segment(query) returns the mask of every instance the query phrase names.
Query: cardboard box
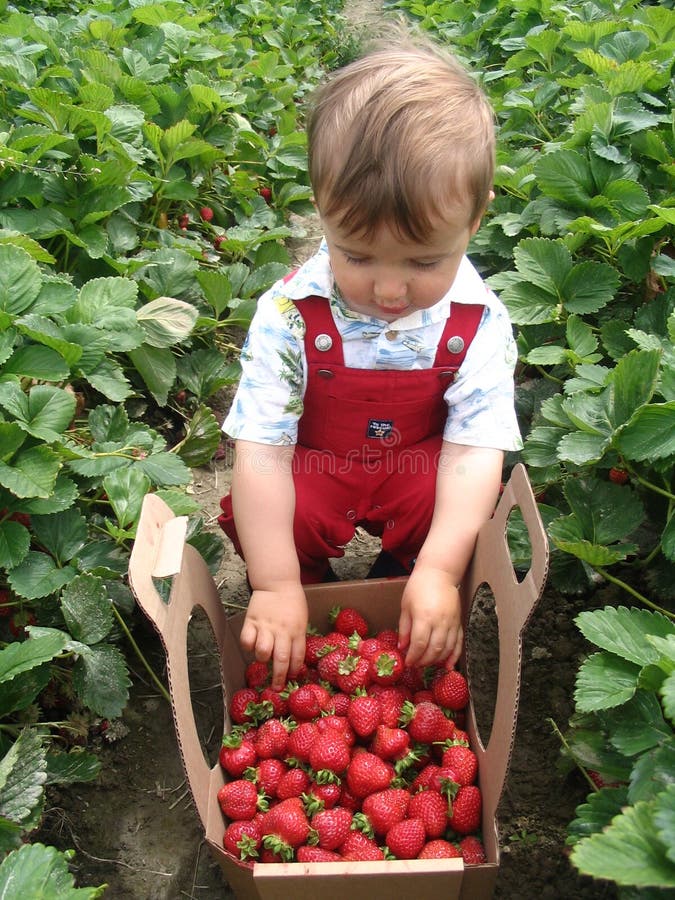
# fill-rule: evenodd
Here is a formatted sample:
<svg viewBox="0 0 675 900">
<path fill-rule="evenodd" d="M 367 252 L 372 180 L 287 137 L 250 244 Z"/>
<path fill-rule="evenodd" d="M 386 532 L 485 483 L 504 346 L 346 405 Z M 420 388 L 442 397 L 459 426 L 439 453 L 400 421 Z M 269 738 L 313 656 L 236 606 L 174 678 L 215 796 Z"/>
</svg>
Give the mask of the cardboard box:
<svg viewBox="0 0 675 900">
<path fill-rule="evenodd" d="M 225 824 L 216 796 L 225 779 L 218 763 L 209 768 L 196 728 L 189 686 L 187 647 L 188 624 L 194 607 L 202 607 L 210 620 L 221 661 L 225 730 L 231 728 L 227 708 L 232 692 L 244 686 L 244 669 L 248 659 L 239 647 L 238 638 L 244 615 L 227 616 L 208 568 L 199 553 L 185 541 L 186 517 L 176 517 L 156 495 L 146 495 L 129 568 L 130 584 L 138 602 L 159 633 L 167 658 L 168 679 L 178 743 L 191 792 L 210 848 L 238 900 L 343 900 L 371 900 L 375 897 L 413 897 L 417 900 L 479 900 L 492 896 L 498 872 L 500 854 L 496 813 L 509 763 L 517 719 L 523 631 L 542 592 L 548 568 L 548 544 L 524 467 L 518 464 L 513 471 L 492 519 L 483 527 L 461 592 L 466 639 L 469 654 L 473 637 L 469 620 L 472 603 L 482 585 L 488 585 L 494 598 L 499 634 L 499 668 L 495 706 L 490 737 L 485 746 L 478 733 L 473 699 L 468 711 L 467 729 L 479 762 L 479 781 L 483 795 L 483 837 L 488 861 L 483 865 L 466 867 L 456 859 L 373 862 L 258 864 L 246 867 L 224 851 L 222 843 Z M 311 622 L 324 631 L 328 630 L 328 612 L 335 605 L 351 605 L 364 612 L 374 628 L 396 627 L 405 578 L 323 584 L 307 588 Z M 528 529 L 532 552 L 531 567 L 525 578 L 519 581 L 512 567 L 506 536 L 507 517 L 519 506 Z M 152 578 L 175 575 L 168 604 L 160 598 Z M 459 666 L 465 668 L 466 654 Z"/>
</svg>

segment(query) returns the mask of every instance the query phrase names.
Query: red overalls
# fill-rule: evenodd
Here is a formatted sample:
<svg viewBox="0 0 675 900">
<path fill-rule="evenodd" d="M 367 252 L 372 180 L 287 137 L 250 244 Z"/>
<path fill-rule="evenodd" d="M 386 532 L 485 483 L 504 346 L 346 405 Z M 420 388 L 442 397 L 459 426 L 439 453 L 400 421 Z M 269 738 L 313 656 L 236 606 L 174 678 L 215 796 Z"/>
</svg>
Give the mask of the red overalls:
<svg viewBox="0 0 675 900">
<path fill-rule="evenodd" d="M 296 303 L 306 325 L 305 348 L 309 372 L 293 465 L 296 502 L 293 532 L 304 584 L 321 582 L 327 573 L 328 559 L 342 556 L 358 525 L 382 539 L 382 546 L 408 570 L 428 534 L 434 507 L 438 457 L 448 411 L 443 396 L 464 358 L 480 322 L 484 306 L 455 303 L 443 331 L 432 368 L 424 370 L 366 370 L 345 367 L 341 340 L 326 299 L 312 296 Z M 241 556 L 229 494 L 221 502 L 220 524 Z"/>
</svg>

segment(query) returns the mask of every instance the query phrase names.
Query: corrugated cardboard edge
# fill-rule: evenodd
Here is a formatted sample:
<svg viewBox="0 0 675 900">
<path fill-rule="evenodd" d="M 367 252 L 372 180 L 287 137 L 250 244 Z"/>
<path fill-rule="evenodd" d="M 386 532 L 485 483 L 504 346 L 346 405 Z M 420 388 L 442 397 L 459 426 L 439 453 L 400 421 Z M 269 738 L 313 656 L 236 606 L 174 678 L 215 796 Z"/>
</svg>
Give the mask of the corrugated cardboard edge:
<svg viewBox="0 0 675 900">
<path fill-rule="evenodd" d="M 225 730 L 230 727 L 227 711 L 229 695 L 243 685 L 244 661 L 237 639 L 244 615 L 227 618 L 206 563 L 191 545 L 184 546 L 179 573 L 175 576 L 168 605 L 161 600 L 152 580 L 158 558 L 164 559 L 176 536 L 165 527 L 174 518 L 169 508 L 155 495 L 146 496 L 129 567 L 129 582 L 139 604 L 159 632 L 167 657 L 168 678 L 178 742 L 190 788 L 211 849 L 239 900 L 272 900 L 280 896 L 303 900 L 336 900 L 349 894 L 350 900 L 366 900 L 396 892 L 423 900 L 439 897 L 473 900 L 491 897 L 500 860 L 496 813 L 513 746 L 517 718 L 523 631 L 543 590 L 548 568 L 548 544 L 524 466 L 515 466 L 492 519 L 481 530 L 472 562 L 461 591 L 468 647 L 471 641 L 470 624 L 471 607 L 479 587 L 487 584 L 494 597 L 499 629 L 500 664 L 495 712 L 490 738 L 485 747 L 480 739 L 472 706 L 469 712 L 468 730 L 477 753 L 484 801 L 483 832 L 489 863 L 464 869 L 460 861 L 444 860 L 431 871 L 414 860 L 395 876 L 392 864 L 334 864 L 342 867 L 342 876 L 320 867 L 321 877 L 300 864 L 243 866 L 227 854 L 221 845 L 224 826 L 216 795 L 224 777 L 218 764 L 209 768 L 196 729 L 189 688 L 187 657 L 187 628 L 194 606 L 203 608 L 210 621 L 221 660 Z M 307 590 L 311 619 L 318 628 L 327 628 L 327 616 L 332 605 L 348 602 L 366 611 L 374 628 L 395 626 L 405 578 L 313 586 Z M 512 568 L 506 538 L 506 525 L 512 509 L 520 508 L 530 536 L 533 563 L 526 577 L 519 583 Z M 349 889 L 340 881 L 349 870 Z M 440 891 L 436 878 L 444 885 Z"/>
</svg>

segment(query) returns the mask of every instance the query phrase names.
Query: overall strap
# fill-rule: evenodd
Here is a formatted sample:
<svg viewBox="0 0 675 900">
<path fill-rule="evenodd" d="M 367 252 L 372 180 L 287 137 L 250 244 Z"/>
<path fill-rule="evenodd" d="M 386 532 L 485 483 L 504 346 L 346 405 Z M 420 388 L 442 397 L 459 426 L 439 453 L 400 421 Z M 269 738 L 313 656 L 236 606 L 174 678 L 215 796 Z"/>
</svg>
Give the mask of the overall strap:
<svg viewBox="0 0 675 900">
<path fill-rule="evenodd" d="M 454 302 L 451 306 L 451 313 L 447 320 L 437 347 L 437 351 L 434 363 L 434 367 L 451 366 L 456 369 L 463 363 L 467 352 L 480 324 L 485 308 L 483 304 L 467 304 Z"/>
<path fill-rule="evenodd" d="M 312 296 L 298 301 L 295 304 L 306 325 L 305 344 L 305 350 L 308 365 L 315 364 L 344 366 L 344 361 L 341 338 L 334 321 L 328 299 L 316 296 Z"/>
</svg>

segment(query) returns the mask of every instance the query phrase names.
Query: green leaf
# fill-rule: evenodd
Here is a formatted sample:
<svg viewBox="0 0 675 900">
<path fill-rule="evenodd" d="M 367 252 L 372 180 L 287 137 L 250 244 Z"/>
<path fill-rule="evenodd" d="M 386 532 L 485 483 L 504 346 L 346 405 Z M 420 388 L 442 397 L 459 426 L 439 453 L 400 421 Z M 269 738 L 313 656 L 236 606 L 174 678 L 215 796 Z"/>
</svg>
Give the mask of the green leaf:
<svg viewBox="0 0 675 900">
<path fill-rule="evenodd" d="M 581 154 L 570 150 L 561 150 L 540 156 L 535 164 L 534 171 L 541 189 L 545 194 L 568 206 L 579 207 L 586 209 L 590 204 L 595 191 L 593 179 L 588 163 Z"/>
<path fill-rule="evenodd" d="M 21 824 L 30 818 L 34 810 L 41 804 L 46 776 L 46 755 L 41 734 L 35 728 L 24 728 L 6 755 L 0 762 L 0 814 L 11 821 Z"/>
<path fill-rule="evenodd" d="M 65 563 L 72 559 L 86 542 L 87 538 L 87 522 L 77 509 L 72 507 L 64 511 L 45 516 L 34 516 L 32 520 L 32 527 L 40 545 L 55 558 L 58 563 Z"/>
<path fill-rule="evenodd" d="M 606 788 L 600 791 L 591 793 L 588 797 L 586 803 L 576 807 L 576 817 L 568 827 L 568 833 L 571 839 L 568 843 L 575 843 L 581 838 L 603 830 L 620 811 L 626 802 L 626 790 L 622 788 Z"/>
<path fill-rule="evenodd" d="M 597 312 L 611 302 L 620 284 L 619 272 L 610 265 L 588 260 L 573 267 L 564 280 L 560 288 L 564 305 L 570 313 L 575 313 L 580 315 Z"/>
<path fill-rule="evenodd" d="M 607 879 L 621 885 L 634 885 L 640 887 L 675 887 L 675 865 L 666 857 L 666 846 L 657 838 L 654 817 L 656 806 L 652 803 L 638 803 L 633 807 L 629 807 L 613 819 L 611 823 L 603 832 L 581 840 L 573 848 L 571 856 L 572 862 L 580 871 L 595 878 Z"/>
<path fill-rule="evenodd" d="M 630 422 L 622 430 L 616 440 L 616 448 L 628 459 L 638 461 L 665 459 L 675 456 L 675 400 L 667 403 L 647 405 L 638 410 Z"/>
<path fill-rule="evenodd" d="M 93 325 L 97 328 L 110 331 L 120 332 L 137 329 L 135 306 L 139 286 L 130 279 L 122 277 L 104 277 L 91 279 L 84 284 L 80 290 L 77 301 L 67 314 L 67 321 Z"/>
<path fill-rule="evenodd" d="M 71 635 L 77 640 L 87 644 L 97 644 L 108 635 L 113 625 L 114 618 L 109 597 L 102 579 L 93 575 L 86 574 L 76 576 L 63 590 L 61 600 L 62 612 Z"/>
<path fill-rule="evenodd" d="M 61 463 L 59 456 L 47 446 L 39 445 L 20 452 L 13 460 L 11 467 L 0 460 L 0 484 L 18 497 L 25 498 L 39 497 L 44 498 L 49 497 L 53 489 Z"/>
<path fill-rule="evenodd" d="M 69 565 L 59 569 L 53 559 L 45 553 L 30 550 L 20 565 L 11 570 L 8 574 L 8 580 L 12 588 L 19 596 L 32 600 L 47 596 L 56 592 L 71 580 L 77 573 Z"/>
<path fill-rule="evenodd" d="M 662 794 L 656 798 L 654 805 L 654 822 L 656 826 L 658 835 L 666 849 L 667 856 L 671 863 L 675 863 L 675 784 L 670 784 Z"/>
<path fill-rule="evenodd" d="M 0 522 L 0 568 L 10 569 L 16 566 L 25 558 L 30 546 L 30 535 L 27 529 L 18 522 L 7 520 Z"/>
<path fill-rule="evenodd" d="M 107 644 L 98 644 L 92 647 L 82 644 L 74 644 L 73 648 L 80 654 L 79 658 L 73 670 L 73 684 L 81 701 L 94 712 L 102 717 L 113 718 L 120 716 L 128 701 L 128 688 L 131 683 L 123 655 L 117 648 Z"/>
<path fill-rule="evenodd" d="M 579 712 L 592 712 L 618 706 L 631 698 L 636 690 L 639 668 L 632 663 L 610 653 L 600 652 L 592 655 L 582 663 L 577 673 L 574 697 Z"/>
<path fill-rule="evenodd" d="M 211 460 L 220 443 L 222 433 L 215 415 L 206 406 L 201 405 L 195 412 L 188 424 L 186 436 L 177 447 L 176 451 L 186 466 L 193 468 L 205 465 Z"/>
<path fill-rule="evenodd" d="M 48 347 L 36 344 L 30 344 L 17 349 L 6 363 L 4 368 L 7 373 L 37 380 L 50 381 L 61 381 L 68 377 L 70 370 L 62 356 L 56 351 Z"/>
<path fill-rule="evenodd" d="M 43 635 L 39 636 L 30 635 L 28 640 L 12 642 L 0 651 L 0 684 L 4 684 L 22 673 L 29 671 L 51 660 L 63 651 L 68 641 L 68 636 L 60 631 L 48 629 Z"/>
<path fill-rule="evenodd" d="M 644 517 L 644 509 L 640 500 L 632 490 L 609 482 L 602 482 L 594 478 L 567 479 L 565 486 L 565 495 L 575 517 L 581 525 L 583 537 L 597 544 L 610 544 L 623 538 L 634 531 L 641 523 Z"/>
<path fill-rule="evenodd" d="M 40 693 L 45 689 L 52 677 L 51 663 L 44 663 L 19 674 L 8 681 L 3 682 L 0 694 L 0 717 L 5 717 L 25 709 L 35 702 Z M 20 643 L 25 644 L 26 641 Z"/>
<path fill-rule="evenodd" d="M 78 888 L 74 887 L 74 877 L 68 869 L 68 857 L 54 848 L 37 843 L 25 845 L 8 855 L 0 866 L 0 896 L 7 900 L 25 900 L 31 898 L 42 900 L 95 900 L 103 895 L 107 886 Z"/>
<path fill-rule="evenodd" d="M 149 477 L 133 465 L 122 469 L 118 469 L 104 478 L 103 485 L 120 527 L 125 528 L 138 521 L 144 496 L 149 491 L 151 484 Z"/>
<path fill-rule="evenodd" d="M 183 301 L 168 297 L 159 297 L 141 307 L 137 312 L 137 318 L 145 333 L 145 343 L 158 348 L 168 348 L 183 340 L 189 336 L 197 320 L 198 312 L 196 308 L 190 304 Z"/>
<path fill-rule="evenodd" d="M 609 731 L 610 744 L 627 757 L 635 757 L 663 743 L 673 734 L 672 727 L 665 722 L 659 701 L 653 692 L 638 689 L 631 700 L 618 709 L 608 711 L 606 720 Z"/>
<path fill-rule="evenodd" d="M 4 311 L 14 316 L 19 315 L 31 306 L 40 293 L 42 278 L 38 265 L 24 249 L 8 244 L 0 244 L 0 311 Z M 23 231 L 20 227 L 17 231 Z"/>
<path fill-rule="evenodd" d="M 634 351 L 620 359 L 610 377 L 613 399 L 613 424 L 615 428 L 621 426 L 632 418 L 636 411 L 649 402 L 653 395 L 656 386 L 661 356 L 660 351 Z M 675 435 L 675 421 L 672 431 Z"/>
<path fill-rule="evenodd" d="M 144 459 L 137 460 L 134 465 L 149 477 L 153 485 L 161 486 L 184 485 L 191 483 L 192 479 L 191 472 L 179 457 L 175 453 L 163 452 L 153 454 Z"/>
<path fill-rule="evenodd" d="M 196 396 L 199 401 L 203 402 L 226 384 L 231 383 L 231 379 L 228 372 L 228 365 L 222 353 L 214 348 L 198 350 L 177 359 L 177 382 L 183 385 Z"/>
<path fill-rule="evenodd" d="M 675 736 L 670 728 L 670 734 L 652 749 L 636 758 L 630 777 L 629 799 L 631 803 L 653 800 L 673 783 L 673 774 L 675 770 Z"/>
<path fill-rule="evenodd" d="M 528 238 L 521 241 L 514 250 L 514 259 L 518 272 L 530 282 L 557 300 L 560 296 L 562 284 L 572 268 L 571 254 L 562 241 L 539 238 Z"/>
<path fill-rule="evenodd" d="M 97 778 L 102 766 L 101 761 L 96 754 L 88 752 L 79 748 L 75 748 L 69 752 L 51 752 L 47 754 L 47 784 L 71 784 L 92 781 Z"/>
<path fill-rule="evenodd" d="M 71 422 L 75 411 L 76 400 L 72 393 L 51 385 L 34 385 L 26 395 L 15 381 L 0 383 L 0 404 L 16 418 L 18 424 L 26 431 L 35 437 L 47 442 L 58 441 Z"/>
<path fill-rule="evenodd" d="M 597 462 L 603 457 L 610 443 L 610 436 L 596 433 L 592 434 L 580 432 L 563 435 L 558 445 L 557 452 L 557 460 L 566 461 L 582 466 Z"/>
<path fill-rule="evenodd" d="M 608 606 L 601 610 L 589 610 L 581 612 L 574 620 L 584 637 L 600 648 L 641 666 L 659 662 L 660 654 L 648 639 L 649 635 L 664 637 L 675 634 L 675 627 L 665 615 L 640 608 L 612 607 Z"/>
<path fill-rule="evenodd" d="M 120 403 L 133 393 L 131 385 L 124 375 L 122 368 L 110 359 L 105 359 L 94 368 L 85 373 L 86 380 L 98 391 L 108 399 Z"/>
<path fill-rule="evenodd" d="M 169 349 L 151 347 L 146 344 L 136 350 L 131 351 L 129 355 L 132 362 L 159 406 L 164 406 L 167 401 L 169 392 L 175 380 L 176 374 L 176 364 L 174 354 Z"/>
</svg>

